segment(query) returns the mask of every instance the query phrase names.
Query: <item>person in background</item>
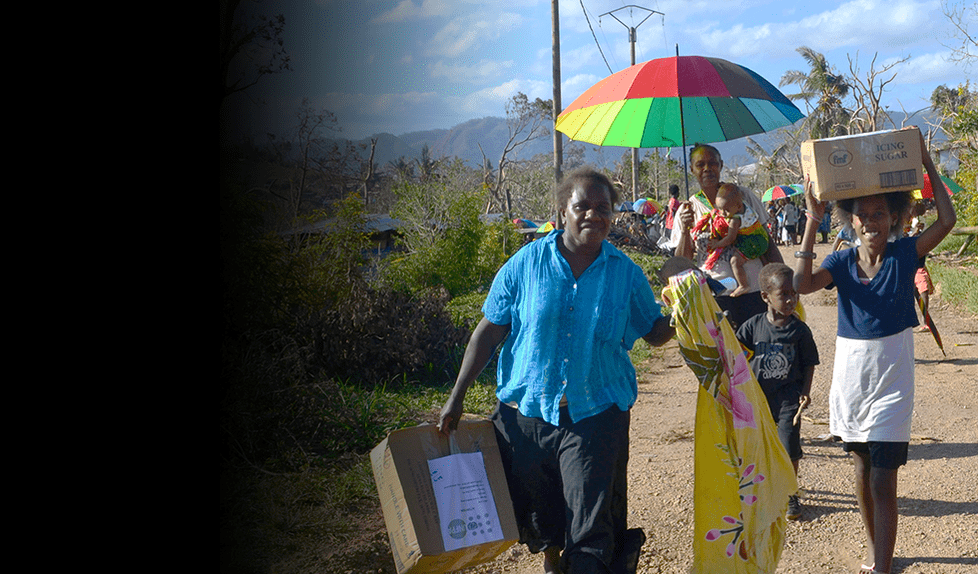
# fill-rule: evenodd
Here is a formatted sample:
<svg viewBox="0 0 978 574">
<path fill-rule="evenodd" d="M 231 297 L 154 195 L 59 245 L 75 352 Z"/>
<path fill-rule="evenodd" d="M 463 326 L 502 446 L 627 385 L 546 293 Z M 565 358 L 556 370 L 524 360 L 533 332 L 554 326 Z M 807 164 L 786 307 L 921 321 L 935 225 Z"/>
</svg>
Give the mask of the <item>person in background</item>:
<svg viewBox="0 0 978 574">
<path fill-rule="evenodd" d="M 669 187 L 669 199 L 666 211 L 665 227 L 671 234 L 674 224 L 674 218 L 680 204 L 679 198 L 679 187 L 675 184 L 671 184 Z"/>
<path fill-rule="evenodd" d="M 519 250 L 496 274 L 483 308 L 484 316 L 471 336 L 453 389 L 440 414 L 439 430 L 446 434 L 455 429 L 462 414 L 464 395 L 502 342 L 497 369 L 496 407 L 492 415 L 522 541 L 533 552 L 544 552 L 544 570 L 549 573 L 580 574 L 634 572 L 645 536 L 640 529 L 627 530 L 627 475 L 630 411 L 638 396 L 636 374 L 627 352 L 639 338 L 659 347 L 675 334 L 640 267 L 606 240 L 618 192 L 605 175 L 587 168 L 570 173 L 556 191 L 556 204 L 566 226 Z"/>
<path fill-rule="evenodd" d="M 831 217 L 823 217 L 821 221 L 818 226 L 818 231 L 821 235 L 821 239 L 820 243 L 828 243 L 828 235 L 831 230 Z M 828 213 L 831 213 L 831 202 L 826 208 Z"/>
<path fill-rule="evenodd" d="M 786 245 L 797 245 L 798 241 L 799 210 L 789 198 L 785 198 L 782 210 L 784 214 L 784 228 L 787 233 Z"/>
</svg>

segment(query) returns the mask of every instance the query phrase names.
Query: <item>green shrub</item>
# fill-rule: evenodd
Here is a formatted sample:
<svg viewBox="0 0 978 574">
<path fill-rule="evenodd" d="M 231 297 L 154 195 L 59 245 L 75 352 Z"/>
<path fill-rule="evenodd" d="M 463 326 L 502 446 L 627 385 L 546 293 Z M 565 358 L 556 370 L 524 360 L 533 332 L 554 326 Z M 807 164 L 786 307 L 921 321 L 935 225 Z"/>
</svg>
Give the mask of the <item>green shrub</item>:
<svg viewBox="0 0 978 574">
<path fill-rule="evenodd" d="M 439 287 L 446 289 L 451 297 L 488 287 L 500 266 L 519 248 L 520 240 L 514 228 L 507 223 L 484 224 L 479 218 L 480 209 L 484 204 L 484 195 L 480 193 L 448 190 L 446 183 L 437 182 L 432 184 L 402 183 L 395 191 L 398 197 L 398 204 L 392 215 L 408 224 L 401 230 L 403 235 L 399 242 L 406 252 L 389 258 L 382 271 L 382 281 L 395 289 L 416 292 Z"/>
<path fill-rule="evenodd" d="M 978 152 L 969 152 L 960 158 L 959 167 L 953 179 L 965 190 L 952 197 L 958 219 L 957 226 L 978 226 L 978 190 L 976 190 L 976 182 L 978 182 Z"/>
<path fill-rule="evenodd" d="M 441 289 L 412 294 L 388 289 L 367 288 L 362 291 L 352 293 L 343 303 L 310 316 L 301 328 L 316 348 L 317 366 L 325 376 L 352 380 L 367 386 L 404 377 L 425 377 L 443 380 L 448 377 L 454 378 L 462 348 L 469 336 L 468 329 L 456 327 L 445 308 L 447 293 Z"/>
<path fill-rule="evenodd" d="M 458 327 L 464 327 L 472 331 L 483 317 L 481 309 L 488 294 L 486 291 L 480 292 L 473 292 L 455 297 L 449 301 L 446 307 L 451 316 L 454 325 Z"/>
<path fill-rule="evenodd" d="M 302 222 L 327 221 L 327 232 L 313 235 L 281 234 L 265 230 L 263 218 L 270 205 L 252 195 L 232 190 L 223 192 L 221 214 L 221 254 L 224 327 L 237 333 L 256 328 L 274 328 L 291 322 L 295 314 L 337 303 L 364 282 L 361 273 L 365 260 L 362 254 L 370 245 L 364 229 L 362 201 L 355 195 L 337 203 L 334 212 L 319 211 Z"/>
<path fill-rule="evenodd" d="M 970 268 L 954 266 L 930 259 L 927 265 L 934 283 L 939 286 L 942 300 L 954 306 L 965 310 L 974 316 L 978 316 L 978 275 L 973 264 Z"/>
</svg>

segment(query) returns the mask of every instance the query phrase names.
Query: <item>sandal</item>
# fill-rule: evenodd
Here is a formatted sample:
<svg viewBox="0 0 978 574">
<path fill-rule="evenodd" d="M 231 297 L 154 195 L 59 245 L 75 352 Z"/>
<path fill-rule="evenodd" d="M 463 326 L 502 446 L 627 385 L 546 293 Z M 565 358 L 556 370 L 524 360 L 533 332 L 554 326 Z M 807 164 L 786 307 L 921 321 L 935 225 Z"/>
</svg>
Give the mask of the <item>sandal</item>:
<svg viewBox="0 0 978 574">
<path fill-rule="evenodd" d="M 865 564 L 861 564 L 858 574 L 877 574 L 875 570 L 875 563 L 871 566 L 866 566 Z"/>
</svg>

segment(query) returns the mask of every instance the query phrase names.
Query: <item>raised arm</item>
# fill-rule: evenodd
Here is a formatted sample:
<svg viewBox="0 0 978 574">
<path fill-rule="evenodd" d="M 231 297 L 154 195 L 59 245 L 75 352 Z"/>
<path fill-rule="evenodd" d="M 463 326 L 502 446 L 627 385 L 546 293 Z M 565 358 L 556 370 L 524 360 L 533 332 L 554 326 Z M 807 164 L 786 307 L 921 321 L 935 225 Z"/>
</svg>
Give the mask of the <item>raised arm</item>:
<svg viewBox="0 0 978 574">
<path fill-rule="evenodd" d="M 928 253 L 942 241 L 953 228 L 956 222 L 956 214 L 945 186 L 929 153 L 926 148 L 923 137 L 921 133 L 920 142 L 923 164 L 928 174 L 933 191 L 938 216 L 937 220 L 921 233 L 917 241 L 917 248 L 918 256 L 922 257 Z"/>
<path fill-rule="evenodd" d="M 805 190 L 805 196 L 809 214 L 814 225 L 806 225 L 804 235 L 796 259 L 794 279 L 795 289 L 802 294 L 809 294 L 827 286 L 832 281 L 830 272 L 822 267 L 813 272 L 813 251 L 816 238 L 818 225 L 823 217 L 828 216 L 825 212 L 825 203 L 817 200 L 814 196 L 811 183 L 806 175 Z"/>
<path fill-rule="evenodd" d="M 441 410 L 439 422 L 439 431 L 445 434 L 456 429 L 462 413 L 464 397 L 468 389 L 489 362 L 496 348 L 506 337 L 510 329 L 510 325 L 496 325 L 483 317 L 473 332 L 465 351 L 456 381 L 449 398 Z"/>
</svg>

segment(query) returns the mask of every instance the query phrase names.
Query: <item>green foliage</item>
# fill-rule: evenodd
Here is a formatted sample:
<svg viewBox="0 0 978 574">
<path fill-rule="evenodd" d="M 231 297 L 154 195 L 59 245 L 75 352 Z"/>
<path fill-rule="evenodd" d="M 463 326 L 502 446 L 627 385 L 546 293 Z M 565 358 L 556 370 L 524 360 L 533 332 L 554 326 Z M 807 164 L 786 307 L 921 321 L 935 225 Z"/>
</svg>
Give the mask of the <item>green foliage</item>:
<svg viewBox="0 0 978 574">
<path fill-rule="evenodd" d="M 390 257 L 383 272 L 383 282 L 399 290 L 417 293 L 433 288 L 444 288 L 452 297 L 488 286 L 499 268 L 520 245 L 520 239 L 514 228 L 507 222 L 485 224 L 478 218 L 484 199 L 482 194 L 462 191 L 452 192 L 443 181 L 427 185 L 404 182 L 394 190 L 398 197 L 398 204 L 392 215 L 408 223 L 400 242 L 408 253 Z"/>
<path fill-rule="evenodd" d="M 659 255 L 649 255 L 633 249 L 625 248 L 622 251 L 640 267 L 652 286 L 654 292 L 658 295 L 665 286 L 661 282 L 655 274 L 667 258 Z"/>
<path fill-rule="evenodd" d="M 469 389 L 466 394 L 463 404 L 463 412 L 486 417 L 490 416 L 498 401 L 495 393 L 496 389 L 495 360 L 486 367 L 486 368 L 477 380 Z M 448 399 L 448 394 L 445 394 L 443 402 Z"/>
<path fill-rule="evenodd" d="M 370 246 L 363 229 L 363 210 L 356 195 L 338 203 L 325 233 L 286 235 L 264 231 L 263 217 L 269 206 L 253 195 L 232 188 L 223 193 L 221 213 L 221 250 L 224 328 L 237 333 L 257 328 L 270 328 L 291 321 L 295 312 L 305 309 L 318 309 L 343 299 L 357 286 L 363 284 L 361 269 L 365 262 L 362 252 Z M 330 217 L 327 212 L 317 212 L 309 222 Z"/>
<path fill-rule="evenodd" d="M 431 290 L 412 294 L 401 291 L 371 288 L 353 294 L 339 306 L 324 310 L 321 314 L 311 316 L 300 332 L 300 336 L 315 346 L 316 367 L 327 376 L 354 380 L 363 386 L 371 386 L 403 377 L 421 377 L 443 381 L 454 377 L 462 347 L 468 338 L 468 330 L 454 326 L 445 306 L 448 297 L 444 291 Z"/>
<path fill-rule="evenodd" d="M 956 307 L 964 309 L 974 316 L 978 316 L 978 272 L 973 265 L 969 268 L 953 266 L 933 260 L 928 260 L 928 268 L 934 282 L 939 285 L 941 300 L 947 302 Z"/>
<path fill-rule="evenodd" d="M 353 290 L 363 288 L 365 284 L 361 271 L 367 262 L 363 254 L 370 248 L 369 238 L 365 231 L 365 223 L 362 199 L 354 193 L 345 199 L 335 203 L 332 212 L 318 211 L 306 218 L 311 223 L 326 219 L 325 233 L 292 242 L 292 253 L 296 264 L 300 267 L 310 294 L 304 302 L 306 307 L 314 309 L 339 302 L 349 297 Z"/>
<path fill-rule="evenodd" d="M 958 220 L 957 226 L 978 226 L 978 177 L 978 152 L 970 152 L 960 157 L 959 167 L 955 175 L 954 179 L 965 191 L 952 196 Z"/>
<path fill-rule="evenodd" d="M 487 296 L 487 292 L 473 292 L 458 296 L 449 301 L 446 308 L 451 316 L 454 325 L 458 327 L 465 327 L 471 330 L 474 329 L 483 316 L 481 309 Z"/>
<path fill-rule="evenodd" d="M 960 249 L 967 239 L 967 236 L 962 235 L 948 234 L 932 251 L 933 254 L 938 254 L 955 255 Z M 969 255 L 975 255 L 978 250 L 978 245 L 973 240 L 963 254 L 966 258 Z M 972 260 L 969 264 L 973 267 L 976 263 Z M 968 265 L 967 258 L 962 264 Z"/>
<path fill-rule="evenodd" d="M 807 72 L 795 70 L 787 71 L 780 80 L 779 86 L 798 85 L 800 92 L 793 94 L 786 94 L 789 99 L 794 100 L 817 101 L 805 120 L 810 136 L 815 139 L 846 134 L 850 112 L 843 107 L 843 100 L 849 93 L 851 87 L 845 75 L 836 72 L 826 59 L 824 55 L 806 46 L 802 46 L 795 49 L 805 60 L 811 69 Z"/>
</svg>

